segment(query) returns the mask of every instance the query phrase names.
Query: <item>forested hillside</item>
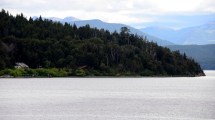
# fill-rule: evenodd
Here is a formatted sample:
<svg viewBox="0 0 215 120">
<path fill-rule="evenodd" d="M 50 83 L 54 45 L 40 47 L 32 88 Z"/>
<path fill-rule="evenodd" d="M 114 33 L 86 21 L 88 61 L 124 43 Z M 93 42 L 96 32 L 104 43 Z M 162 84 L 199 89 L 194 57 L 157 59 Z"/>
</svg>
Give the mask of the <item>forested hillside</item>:
<svg viewBox="0 0 215 120">
<path fill-rule="evenodd" d="M 40 17 L 34 21 L 32 18 L 26 19 L 22 14 L 14 16 L 3 10 L 0 13 L 0 70 L 4 70 L 9 68 L 13 69 L 16 62 L 22 62 L 27 64 L 30 68 L 34 69 L 38 68 L 43 69 L 56 69 L 65 71 L 64 76 L 78 76 L 76 75 L 85 76 L 126 76 L 124 75 L 133 76 L 191 76 L 202 75 L 204 74 L 198 63 L 191 59 L 188 59 L 185 54 L 181 55 L 179 51 L 171 52 L 168 48 L 164 48 L 152 42 L 148 42 L 145 38 L 129 33 L 129 29 L 123 26 L 120 33 L 114 32 L 112 33 L 107 30 L 92 28 L 88 25 L 79 28 L 75 25 L 71 25 L 67 23 L 63 24 L 48 20 L 44 20 Z M 32 72 L 27 74 L 33 74 Z"/>
</svg>

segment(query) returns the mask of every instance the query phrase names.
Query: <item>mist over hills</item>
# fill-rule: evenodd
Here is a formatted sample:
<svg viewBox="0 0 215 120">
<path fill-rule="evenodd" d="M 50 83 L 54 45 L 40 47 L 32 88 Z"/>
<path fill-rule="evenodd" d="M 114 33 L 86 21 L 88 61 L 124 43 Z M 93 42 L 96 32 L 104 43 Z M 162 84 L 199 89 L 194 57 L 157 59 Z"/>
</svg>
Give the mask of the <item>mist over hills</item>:
<svg viewBox="0 0 215 120">
<path fill-rule="evenodd" d="M 141 29 L 141 31 L 149 34 L 160 38 L 163 39 L 167 40 L 176 44 L 185 45 L 195 44 L 199 45 L 214 44 L 215 44 L 215 22 L 211 22 L 201 25 L 192 27 L 182 28 L 184 29 L 175 30 L 170 28 L 162 27 L 149 27 Z"/>
<path fill-rule="evenodd" d="M 209 13 L 211 14 L 196 14 L 190 15 L 192 14 L 186 15 L 182 15 L 177 14 L 173 15 L 172 14 L 170 15 L 160 16 L 156 16 L 156 20 L 154 21 L 150 21 L 145 23 L 141 23 L 141 26 L 149 27 L 154 26 L 159 26 L 176 29 L 181 29 L 195 26 L 199 26 L 205 24 L 215 21 L 215 14 L 213 13 Z"/>
</svg>

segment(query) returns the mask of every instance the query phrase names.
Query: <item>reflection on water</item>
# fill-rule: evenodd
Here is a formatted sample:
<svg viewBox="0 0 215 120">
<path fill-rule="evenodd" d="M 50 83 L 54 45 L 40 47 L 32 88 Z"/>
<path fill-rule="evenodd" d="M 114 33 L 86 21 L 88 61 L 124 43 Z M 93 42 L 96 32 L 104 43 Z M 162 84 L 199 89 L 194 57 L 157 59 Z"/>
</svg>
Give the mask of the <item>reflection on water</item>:
<svg viewBox="0 0 215 120">
<path fill-rule="evenodd" d="M 0 79 L 0 120 L 46 120 L 50 119 L 55 120 L 106 120 L 110 119 L 119 120 L 179 120 L 210 120 L 215 119 L 215 77 L 213 77 L 215 72 L 210 71 L 206 71 L 206 74 L 211 76 L 188 78 L 184 77 L 180 78 L 104 78 L 45 78 L 25 79 Z"/>
</svg>

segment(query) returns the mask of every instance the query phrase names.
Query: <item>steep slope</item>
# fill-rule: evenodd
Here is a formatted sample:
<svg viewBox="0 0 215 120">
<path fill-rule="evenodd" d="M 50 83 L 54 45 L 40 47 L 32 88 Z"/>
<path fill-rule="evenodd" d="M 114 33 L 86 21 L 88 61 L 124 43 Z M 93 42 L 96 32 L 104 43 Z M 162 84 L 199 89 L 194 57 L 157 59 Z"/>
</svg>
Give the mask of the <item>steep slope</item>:
<svg viewBox="0 0 215 120">
<path fill-rule="evenodd" d="M 166 46 L 169 48 L 174 51 L 177 50 L 178 50 L 182 53 L 186 53 L 187 56 L 193 58 L 200 64 L 203 69 L 208 70 L 215 70 L 215 44 L 210 44 L 212 45 L 178 45 Z"/>
</svg>

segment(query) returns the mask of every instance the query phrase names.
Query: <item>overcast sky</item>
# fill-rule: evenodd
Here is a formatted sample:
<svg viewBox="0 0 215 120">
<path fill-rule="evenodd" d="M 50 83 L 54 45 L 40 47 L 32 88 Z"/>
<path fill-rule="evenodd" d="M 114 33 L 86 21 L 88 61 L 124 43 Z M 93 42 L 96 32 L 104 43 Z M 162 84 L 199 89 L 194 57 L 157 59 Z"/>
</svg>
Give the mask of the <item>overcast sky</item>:
<svg viewBox="0 0 215 120">
<path fill-rule="evenodd" d="M 106 22 L 118 23 L 122 23 L 130 25 L 137 27 L 143 27 L 143 23 L 155 23 L 161 20 L 167 20 L 165 18 L 171 16 L 183 16 L 206 15 L 215 15 L 215 0 L 1 0 L 0 5 L 1 8 L 7 10 L 14 15 L 22 12 L 26 17 L 33 16 L 37 16 L 42 15 L 42 17 L 56 17 L 63 18 L 67 16 L 72 16 L 83 20 L 90 19 L 98 19 L 102 20 Z"/>
</svg>

